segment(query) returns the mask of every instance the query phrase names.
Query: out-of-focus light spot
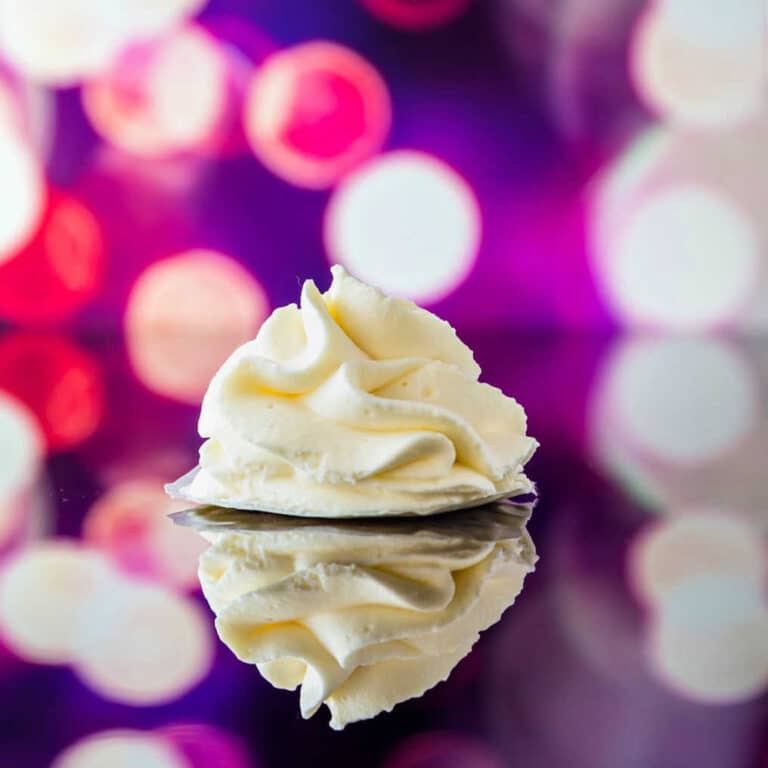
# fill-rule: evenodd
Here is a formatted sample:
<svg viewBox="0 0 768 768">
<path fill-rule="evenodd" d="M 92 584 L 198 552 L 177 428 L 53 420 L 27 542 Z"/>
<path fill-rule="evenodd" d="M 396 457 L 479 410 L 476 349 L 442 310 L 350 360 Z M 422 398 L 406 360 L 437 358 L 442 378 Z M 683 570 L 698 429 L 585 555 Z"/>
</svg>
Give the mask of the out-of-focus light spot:
<svg viewBox="0 0 768 768">
<path fill-rule="evenodd" d="M 384 763 L 385 768 L 501 768 L 504 764 L 491 747 L 478 739 L 464 734 L 438 731 L 419 734 L 408 739 L 401 743 Z"/>
<path fill-rule="evenodd" d="M 275 174 L 296 185 L 314 188 L 326 187 L 363 160 L 380 149 L 387 135 L 390 124 L 390 100 L 385 84 L 377 72 L 366 60 L 347 48 L 329 42 L 310 42 L 280 52 L 269 57 L 257 71 L 248 90 L 244 115 L 246 134 L 256 155 Z"/>
<path fill-rule="evenodd" d="M 687 0 L 669 0 L 653 5 L 639 21 L 633 41 L 631 66 L 634 80 L 640 95 L 651 109 L 669 120 L 694 126 L 717 127 L 741 121 L 757 113 L 763 102 L 766 83 L 762 30 L 764 26 L 761 3 L 756 0 L 744 0 L 736 10 L 732 3 L 714 0 L 705 4 L 716 8 L 707 8 Z"/>
<path fill-rule="evenodd" d="M 642 210 L 654 197 L 665 190 L 696 188 L 716 195 L 718 207 L 725 201 L 726 225 L 740 231 L 737 242 L 757 241 L 759 260 L 765 261 L 768 239 L 768 218 L 765 214 L 765 176 L 762 165 L 754 160 L 762 154 L 768 123 L 768 110 L 757 118 L 721 131 L 694 131 L 673 127 L 656 127 L 640 134 L 599 178 L 592 191 L 592 208 L 589 221 L 592 260 L 596 278 L 606 297 L 621 310 L 611 283 L 613 262 L 623 246 L 623 238 L 638 209 Z M 768 327 L 768 272 L 759 265 L 745 305 L 738 308 L 737 316 L 716 319 L 718 313 L 732 310 L 714 302 L 704 307 L 714 322 L 727 322 L 728 326 L 760 333 Z M 694 285 L 712 286 L 699 269 L 690 279 L 688 290 L 682 290 L 678 300 L 688 302 Z M 698 231 L 708 232 L 712 226 L 700 216 L 692 226 L 688 222 L 691 243 L 698 241 Z M 661 250 L 672 257 L 668 260 L 674 265 L 678 260 L 677 255 L 662 245 Z M 671 231 L 675 238 L 680 238 L 681 224 L 676 224 Z M 719 211 L 714 223 L 721 228 L 723 216 Z M 729 291 L 735 286 L 731 277 L 724 284 Z M 702 300 L 696 297 L 692 306 L 702 308 Z M 743 264 L 743 257 L 736 256 L 737 265 Z"/>
<path fill-rule="evenodd" d="M 0 549 L 12 534 L 21 512 L 20 501 L 24 493 L 28 492 L 39 472 L 44 449 L 44 440 L 34 416 L 23 403 L 0 392 Z"/>
<path fill-rule="evenodd" d="M 50 85 L 62 86 L 73 85 L 82 79 L 102 71 L 131 39 L 157 35 L 198 11 L 205 0 L 133 0 L 129 4 L 116 0 L 31 0 L 21 3 L 16 0 L 0 0 L 0 51 L 14 67 L 31 79 Z"/>
<path fill-rule="evenodd" d="M 129 4 L 125 5 L 123 11 L 125 22 L 126 32 L 130 32 L 131 37 L 148 37 L 169 29 L 196 14 L 206 4 L 207 0 L 134 0 Z"/>
<path fill-rule="evenodd" d="M 706 572 L 696 577 L 687 579 L 666 591 L 662 596 L 657 607 L 664 623 L 673 623 L 704 632 L 719 631 L 741 621 L 746 621 L 766 610 L 762 584 L 755 585 L 752 580 L 741 575 L 722 574 L 715 572 Z"/>
<path fill-rule="evenodd" d="M 158 729 L 157 733 L 170 741 L 178 752 L 185 757 L 190 768 L 248 768 L 251 764 L 245 745 L 233 735 L 211 725 L 202 723 L 179 723 Z"/>
<path fill-rule="evenodd" d="M 24 3 L 13 0 L 0 0 L 0 50 L 11 64 L 30 78 L 50 84 L 63 86 L 73 84 L 84 75 L 94 72 L 105 66 L 121 42 L 124 34 L 123 24 L 124 18 L 117 3 L 103 0 L 30 0 Z"/>
<path fill-rule="evenodd" d="M 601 387 L 602 413 L 606 424 L 610 423 L 615 433 L 638 449 L 661 461 L 686 465 L 715 461 L 751 432 L 756 419 L 758 396 L 752 373 L 741 356 L 726 344 L 714 339 L 690 338 L 636 340 L 624 345 L 614 357 Z"/>
<path fill-rule="evenodd" d="M 654 672 L 679 695 L 698 701 L 724 704 L 748 699 L 768 688 L 768 655 L 764 652 L 768 639 L 768 610 L 764 590 L 768 563 L 762 541 L 746 523 L 711 510 L 689 510 L 684 516 L 657 524 L 634 541 L 629 558 L 629 577 L 632 585 L 651 610 L 650 649 Z"/>
<path fill-rule="evenodd" d="M 0 265 L 0 317 L 19 323 L 52 323 L 69 317 L 92 298 L 100 285 L 103 271 L 103 242 L 99 226 L 93 215 L 82 203 L 71 197 L 57 194 L 51 197 L 39 229 L 29 243 L 20 251 Z"/>
<path fill-rule="evenodd" d="M 222 118 L 227 99 L 228 78 L 226 61 L 215 40 L 198 26 L 189 26 L 152 40 L 139 42 L 124 49 L 104 72 L 84 84 L 82 91 L 83 106 L 93 126 L 105 139 L 126 152 L 146 156 L 157 156 L 198 149 L 212 139 Z"/>
<path fill-rule="evenodd" d="M 78 626 L 85 613 L 103 590 L 111 591 L 113 583 L 108 562 L 101 554 L 83 549 L 74 542 L 63 540 L 50 540 L 27 547 L 6 564 L 0 579 L 0 629 L 3 639 L 18 655 L 27 660 L 44 663 L 70 663 L 77 652 Z"/>
<path fill-rule="evenodd" d="M 268 312 L 268 302 L 259 284 L 244 268 L 230 258 L 212 251 L 194 250 L 154 263 L 139 278 L 131 291 L 126 317 L 126 334 L 130 358 L 137 376 L 151 390 L 185 402 L 198 403 L 212 376 L 233 349 L 253 337 Z"/>
<path fill-rule="evenodd" d="M 669 130 L 656 126 L 641 133 L 618 157 L 599 179 L 593 190 L 593 201 L 590 225 L 591 246 L 595 256 L 602 260 L 611 259 L 626 222 L 629 207 L 633 211 L 635 197 L 645 181 L 663 163 L 672 142 Z M 601 273 L 607 269 L 600 263 Z"/>
<path fill-rule="evenodd" d="M 762 541 L 750 526 L 742 521 L 711 510 L 690 510 L 682 516 L 656 524 L 634 541 L 629 558 L 629 578 L 634 589 L 649 605 L 664 607 L 676 615 L 675 605 L 680 606 L 680 601 L 695 595 L 690 589 L 691 584 L 703 584 L 709 586 L 710 614 L 719 610 L 729 610 L 728 601 L 718 600 L 716 581 L 727 586 L 735 581 L 750 585 L 753 593 L 760 594 L 761 587 L 768 572 L 768 563 Z"/>
<path fill-rule="evenodd" d="M 397 151 L 374 160 L 345 179 L 331 199 L 325 216 L 325 243 L 331 260 L 345 265 L 352 273 L 392 294 L 405 296 L 421 302 L 435 301 L 449 293 L 459 285 L 472 268 L 480 241 L 481 217 L 477 201 L 467 182 L 446 164 L 429 155 L 408 151 Z"/>
<path fill-rule="evenodd" d="M 678 34 L 685 36 L 686 40 L 706 48 L 721 49 L 733 49 L 743 46 L 758 46 L 764 38 L 763 30 L 765 6 L 758 0 L 745 0 L 735 5 L 727 0 L 657 0 L 657 13 L 663 16 L 665 22 Z"/>
<path fill-rule="evenodd" d="M 0 125 L 0 218 L 0 265 L 15 255 L 16 251 L 25 246 L 39 224 L 45 205 L 45 191 L 41 167 L 30 148 L 14 131 L 12 126 Z M 5 279 L 0 276 L 0 286 Z"/>
<path fill-rule="evenodd" d="M 768 488 L 763 481 L 768 440 L 768 420 L 765 407 L 768 383 L 763 374 L 761 339 L 724 340 L 702 337 L 683 340 L 624 339 L 617 341 L 606 357 L 591 393 L 588 423 L 591 448 L 594 458 L 622 489 L 646 509 L 665 515 L 677 515 L 690 508 L 704 506 L 727 509 L 734 516 L 762 527 L 765 523 L 768 506 Z M 671 345 L 659 364 L 671 365 L 677 349 L 672 376 L 657 375 L 643 380 L 650 389 L 644 397 L 649 402 L 655 397 L 662 414 L 670 414 L 679 445 L 673 452 L 691 457 L 684 460 L 670 459 L 667 450 L 662 453 L 629 431 L 623 413 L 630 401 L 618 395 L 618 386 L 628 387 L 620 369 L 631 369 L 641 361 L 655 357 L 645 347 Z M 724 361 L 731 380 L 723 391 L 727 398 L 741 397 L 743 401 L 714 402 L 718 394 L 708 391 L 708 366 L 717 364 Z M 699 453 L 696 442 L 700 430 L 706 442 Z M 677 402 L 685 402 L 682 411 L 674 409 Z M 650 432 L 661 434 L 654 425 Z"/>
<path fill-rule="evenodd" d="M 49 450 L 54 451 L 72 448 L 91 436 L 100 423 L 104 407 L 104 394 L 101 373 L 94 360 L 80 348 L 66 339 L 50 335 L 9 334 L 0 340 L 0 390 L 5 390 L 23 402 L 38 419 Z"/>
<path fill-rule="evenodd" d="M 681 696 L 698 702 L 714 704 L 730 704 L 745 701 L 763 693 L 768 687 L 768 611 L 763 610 L 716 630 L 691 627 L 674 622 L 660 621 L 653 628 L 650 640 L 650 649 L 655 673 L 671 688 Z M 722 606 L 713 600 L 710 604 L 710 610 L 717 612 Z"/>
<path fill-rule="evenodd" d="M 42 456 L 44 444 L 37 422 L 24 404 L 0 391 L 0 509 L 3 502 L 34 479 Z"/>
<path fill-rule="evenodd" d="M 0 70 L 0 136 L 8 133 L 12 134 L 18 132 L 21 128 L 16 99 L 13 91 L 2 76 L 2 72 Z"/>
<path fill-rule="evenodd" d="M 78 628 L 76 669 L 83 682 L 107 699 L 137 706 L 167 703 L 183 695 L 198 683 L 208 672 L 212 661 L 213 649 L 208 624 L 197 604 L 172 592 L 147 583 L 126 581 L 113 588 L 106 599 L 94 605 Z"/>
<path fill-rule="evenodd" d="M 733 319 L 747 304 L 759 270 L 759 243 L 751 222 L 739 208 L 717 192 L 692 185 L 676 185 L 641 202 L 630 215 L 614 253 L 605 254 L 602 263 L 604 288 L 621 315 L 630 323 L 670 330 L 694 330 L 710 328 Z"/>
<path fill-rule="evenodd" d="M 109 459 L 104 463 L 98 462 L 98 475 L 101 485 L 106 487 L 135 482 L 144 483 L 149 478 L 164 478 L 182 475 L 189 467 L 191 457 L 190 451 L 177 444 L 163 445 L 156 441 L 150 446 L 143 440 L 131 445 L 126 445 L 119 455 L 113 455 L 113 451 L 105 450 L 101 455 Z M 163 485 L 164 480 L 158 484 Z"/>
<path fill-rule="evenodd" d="M 52 768 L 191 768 L 187 762 L 165 739 L 150 732 L 123 730 L 112 730 L 88 736 L 65 749 L 53 762 Z"/>
<path fill-rule="evenodd" d="M 464 12 L 469 5 L 471 0 L 361 0 L 362 4 L 377 18 L 386 23 L 398 28 L 416 31 L 433 28 L 450 22 Z"/>
<path fill-rule="evenodd" d="M 113 487 L 97 500 L 88 513 L 83 524 L 83 535 L 86 541 L 112 557 L 113 561 L 127 572 L 151 578 L 182 589 L 192 589 L 198 586 L 197 571 L 198 557 L 208 544 L 194 531 L 176 525 L 166 516 L 187 506 L 182 502 L 170 500 L 164 492 L 161 480 L 133 480 Z"/>
<path fill-rule="evenodd" d="M 29 80 L 13 70 L 0 60 L 0 136 L 8 132 L 18 139 L 26 142 L 27 152 L 33 151 L 38 165 L 42 166 L 50 154 L 53 138 L 54 101 L 55 95 L 48 89 Z"/>
</svg>

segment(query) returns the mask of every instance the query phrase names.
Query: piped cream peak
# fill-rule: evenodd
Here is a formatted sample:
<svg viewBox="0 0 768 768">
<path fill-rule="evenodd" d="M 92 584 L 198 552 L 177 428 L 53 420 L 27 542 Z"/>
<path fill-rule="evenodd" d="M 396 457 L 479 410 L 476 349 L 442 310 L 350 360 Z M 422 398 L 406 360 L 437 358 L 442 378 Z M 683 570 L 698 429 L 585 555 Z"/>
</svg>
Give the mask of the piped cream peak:
<svg viewBox="0 0 768 768">
<path fill-rule="evenodd" d="M 252 341 L 235 350 L 214 377 L 204 398 L 198 426 L 203 442 L 198 469 L 170 488 L 176 494 L 191 501 L 309 516 L 363 516 L 405 514 L 430 514 L 533 490 L 522 469 L 538 443 L 526 434 L 526 415 L 519 404 L 496 388 L 478 381 L 480 372 L 471 352 L 449 324 L 407 300 L 389 297 L 357 280 L 336 265 L 330 289 L 322 295 L 311 279 L 303 284 L 300 307 L 292 304 L 275 310 Z"/>
</svg>

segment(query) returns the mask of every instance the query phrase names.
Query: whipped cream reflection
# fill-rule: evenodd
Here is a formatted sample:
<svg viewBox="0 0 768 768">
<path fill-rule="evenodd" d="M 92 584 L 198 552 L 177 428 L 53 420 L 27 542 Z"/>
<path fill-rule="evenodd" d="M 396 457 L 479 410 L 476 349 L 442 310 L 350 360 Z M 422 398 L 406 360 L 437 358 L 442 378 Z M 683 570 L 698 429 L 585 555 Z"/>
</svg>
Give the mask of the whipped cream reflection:
<svg viewBox="0 0 768 768">
<path fill-rule="evenodd" d="M 470 350 L 447 323 L 409 301 L 389 297 L 349 276 L 341 267 L 334 267 L 332 287 L 323 295 L 309 279 L 301 291 L 301 307 L 290 305 L 277 309 L 263 325 L 256 339 L 238 348 L 214 376 L 202 404 L 198 430 L 204 439 L 198 468 L 169 487 L 170 494 L 195 502 L 244 509 L 257 509 L 304 516 L 337 517 L 432 513 L 530 492 L 532 485 L 522 470 L 538 443 L 526 434 L 526 416 L 521 406 L 496 388 L 478 381 L 480 371 Z"/>
<path fill-rule="evenodd" d="M 307 719 L 326 703 L 335 729 L 389 710 L 398 703 L 420 695 L 444 679 L 473 646 L 480 632 L 496 622 L 522 589 L 525 576 L 533 570 L 537 555 L 525 526 L 529 509 L 520 505 L 497 503 L 429 518 L 339 521 L 302 519 L 210 507 L 175 515 L 176 522 L 197 527 L 211 545 L 200 559 L 199 574 L 203 592 L 215 614 L 217 634 L 241 661 L 255 664 L 263 676 L 277 688 L 293 690 L 300 686 L 300 712 Z"/>
</svg>

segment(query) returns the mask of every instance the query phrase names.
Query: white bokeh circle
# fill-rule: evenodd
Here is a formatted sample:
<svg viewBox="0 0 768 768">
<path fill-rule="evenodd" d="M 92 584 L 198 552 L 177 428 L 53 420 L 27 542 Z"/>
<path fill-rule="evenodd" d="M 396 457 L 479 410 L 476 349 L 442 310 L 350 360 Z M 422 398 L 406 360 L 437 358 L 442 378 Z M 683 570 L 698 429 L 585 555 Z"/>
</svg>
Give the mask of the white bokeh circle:
<svg viewBox="0 0 768 768">
<path fill-rule="evenodd" d="M 18 249 L 24 246 L 33 234 L 41 219 L 46 195 L 42 169 L 30 146 L 8 127 L 0 127 L 0 178 L 3 182 L 0 186 L 0 264 L 13 257 Z"/>
<path fill-rule="evenodd" d="M 745 361 L 733 348 L 714 339 L 689 338 L 640 339 L 623 347 L 613 361 L 604 396 L 610 399 L 610 412 L 624 438 L 658 460 L 675 463 L 692 464 L 713 461 L 750 433 L 755 423 L 759 400 L 753 373 Z"/>
<path fill-rule="evenodd" d="M 481 234 L 481 214 L 475 195 L 465 180 L 445 163 L 427 154 L 413 151 L 399 151 L 386 154 L 370 162 L 344 179 L 332 197 L 325 217 L 325 243 L 331 261 L 343 264 L 351 273 L 391 294 L 403 296 L 425 303 L 437 300 L 454 290 L 470 272 L 478 250 Z"/>
<path fill-rule="evenodd" d="M 658 621 L 651 631 L 649 646 L 654 673 L 671 689 L 684 698 L 702 703 L 722 705 L 743 702 L 758 696 L 768 689 L 768 611 L 763 610 L 715 630 L 702 631 L 700 626 L 687 626 L 664 620 Z"/>
<path fill-rule="evenodd" d="M 199 606 L 191 600 L 159 586 L 144 582 L 126 580 L 120 584 L 80 622 L 75 667 L 80 677 L 89 687 L 107 699 L 133 705 L 155 705 L 169 702 L 183 695 L 198 683 L 208 672 L 212 663 L 213 649 L 208 623 Z"/>
<path fill-rule="evenodd" d="M 33 662 L 55 664 L 70 663 L 77 654 L 79 624 L 94 606 L 100 603 L 104 592 L 111 592 L 115 584 L 112 570 L 106 558 L 97 552 L 82 548 L 76 541 L 61 539 L 44 541 L 32 545 L 21 551 L 5 566 L 0 579 L 0 628 L 5 641 L 20 657 Z"/>
<path fill-rule="evenodd" d="M 51 768 L 190 768 L 189 764 L 173 747 L 167 740 L 152 733 L 123 729 L 102 732 L 87 736 L 65 749 L 54 761 Z"/>
<path fill-rule="evenodd" d="M 234 348 L 254 337 L 269 310 L 268 300 L 262 287 L 247 269 L 234 260 L 216 251 L 194 249 L 153 263 L 138 277 L 130 293 L 125 319 L 126 338 L 130 360 L 137 377 L 151 390 L 184 402 L 199 403 L 213 375 Z"/>
<path fill-rule="evenodd" d="M 760 247 L 753 223 L 736 205 L 717 192 L 697 185 L 680 183 L 671 186 L 639 202 L 628 216 L 614 250 L 602 259 L 603 283 L 612 302 L 623 316 L 632 323 L 667 330 L 683 331 L 707 329 L 731 321 L 748 304 L 760 270 Z"/>
<path fill-rule="evenodd" d="M 668 0 L 664 3 L 654 5 L 640 18 L 631 45 L 630 67 L 636 90 L 648 107 L 666 120 L 682 125 L 706 128 L 720 128 L 739 123 L 757 114 L 763 106 L 766 81 L 764 61 L 764 44 L 758 31 L 762 25 L 760 13 L 741 13 L 732 6 L 754 6 L 755 0 L 724 4 L 720 2 L 720 12 L 692 7 L 691 1 Z M 708 0 L 707 5 L 718 4 L 716 0 Z"/>
</svg>

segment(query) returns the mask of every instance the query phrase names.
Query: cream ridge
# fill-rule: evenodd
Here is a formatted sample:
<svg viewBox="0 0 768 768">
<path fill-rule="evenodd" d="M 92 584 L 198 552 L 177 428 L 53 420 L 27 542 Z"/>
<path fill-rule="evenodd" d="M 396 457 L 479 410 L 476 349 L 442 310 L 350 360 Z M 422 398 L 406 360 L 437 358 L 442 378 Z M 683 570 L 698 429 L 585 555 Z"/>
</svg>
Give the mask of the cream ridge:
<svg viewBox="0 0 768 768">
<path fill-rule="evenodd" d="M 276 309 L 253 340 L 238 348 L 216 373 L 203 400 L 198 431 L 206 439 L 200 450 L 199 467 L 168 488 L 170 493 L 194 502 L 307 516 L 339 517 L 435 513 L 532 491 L 522 468 L 538 445 L 526 432 L 526 416 L 520 404 L 494 387 L 478 381 L 480 371 L 469 348 L 461 342 L 450 325 L 409 301 L 389 297 L 353 278 L 336 265 L 330 289 L 322 295 L 310 279 L 303 284 L 300 308 L 293 304 Z"/>
</svg>

